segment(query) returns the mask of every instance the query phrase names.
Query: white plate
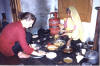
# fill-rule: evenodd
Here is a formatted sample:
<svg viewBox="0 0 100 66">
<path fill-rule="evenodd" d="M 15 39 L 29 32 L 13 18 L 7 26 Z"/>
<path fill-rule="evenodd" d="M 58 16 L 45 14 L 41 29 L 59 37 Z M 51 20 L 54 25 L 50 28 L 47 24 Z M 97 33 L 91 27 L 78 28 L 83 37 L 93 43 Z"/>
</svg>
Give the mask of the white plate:
<svg viewBox="0 0 100 66">
<path fill-rule="evenodd" d="M 50 59 L 53 59 L 58 55 L 54 52 L 48 52 L 46 55 L 46 57 Z"/>
</svg>

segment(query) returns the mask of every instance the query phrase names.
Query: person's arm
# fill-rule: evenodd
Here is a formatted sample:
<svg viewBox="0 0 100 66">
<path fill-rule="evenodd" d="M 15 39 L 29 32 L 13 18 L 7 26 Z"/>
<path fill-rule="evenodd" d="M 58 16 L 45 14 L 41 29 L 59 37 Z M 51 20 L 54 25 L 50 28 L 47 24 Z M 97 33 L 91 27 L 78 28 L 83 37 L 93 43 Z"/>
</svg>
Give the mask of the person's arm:
<svg viewBox="0 0 100 66">
<path fill-rule="evenodd" d="M 31 47 L 27 44 L 25 31 L 20 31 L 20 33 L 19 37 L 20 35 L 19 40 L 20 44 L 23 50 L 26 54 L 28 54 L 32 55 L 30 54 L 40 56 L 42 55 L 45 55 L 45 52 L 41 51 L 37 51 L 39 52 L 32 50 L 35 49 Z"/>
<path fill-rule="evenodd" d="M 24 52 L 27 54 L 31 54 L 33 52 L 33 48 L 31 48 L 28 44 L 26 40 L 26 34 L 24 30 L 19 30 L 18 38 L 18 42 L 19 42 L 22 49 L 23 49 L 23 53 Z"/>
<path fill-rule="evenodd" d="M 62 35 L 67 35 L 68 33 L 72 33 L 74 31 L 72 30 L 68 30 L 66 31 L 65 29 Z"/>
<path fill-rule="evenodd" d="M 64 35 L 67 35 L 67 33 L 72 33 L 76 30 L 77 26 L 75 24 L 73 30 L 64 30 Z"/>
</svg>

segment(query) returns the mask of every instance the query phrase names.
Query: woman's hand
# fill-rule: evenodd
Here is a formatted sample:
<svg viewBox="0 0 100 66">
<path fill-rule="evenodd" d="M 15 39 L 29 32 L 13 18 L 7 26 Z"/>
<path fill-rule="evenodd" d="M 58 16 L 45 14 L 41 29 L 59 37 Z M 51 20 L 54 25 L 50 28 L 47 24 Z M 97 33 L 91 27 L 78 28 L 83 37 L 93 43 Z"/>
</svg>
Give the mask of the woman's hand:
<svg viewBox="0 0 100 66">
<path fill-rule="evenodd" d="M 67 33 L 64 33 L 60 36 L 64 36 L 68 34 Z"/>
<path fill-rule="evenodd" d="M 67 33 L 72 33 L 74 31 L 72 30 L 67 30 L 69 31 L 64 31 L 62 35 L 63 36 L 69 34 Z"/>
<path fill-rule="evenodd" d="M 72 33 L 74 31 L 72 30 L 69 30 L 65 32 L 69 33 Z"/>
</svg>

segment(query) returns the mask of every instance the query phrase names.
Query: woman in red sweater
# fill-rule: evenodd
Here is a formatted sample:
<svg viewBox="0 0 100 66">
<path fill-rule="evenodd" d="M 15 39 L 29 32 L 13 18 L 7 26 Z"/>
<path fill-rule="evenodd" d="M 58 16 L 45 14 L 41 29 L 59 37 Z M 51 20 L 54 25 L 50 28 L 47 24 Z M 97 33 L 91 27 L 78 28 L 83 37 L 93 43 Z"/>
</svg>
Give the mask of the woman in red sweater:
<svg viewBox="0 0 100 66">
<path fill-rule="evenodd" d="M 23 12 L 20 16 L 20 18 L 21 20 L 17 22 L 13 22 L 13 23 L 7 25 L 3 30 L 0 36 L 0 52 L 6 56 L 12 56 L 16 55 L 20 58 L 29 58 L 31 54 L 34 55 L 40 56 L 44 54 L 44 53 L 34 51 L 34 49 L 30 47 L 27 43 L 26 38 L 25 28 L 27 28 L 32 27 L 35 22 L 36 18 L 35 17 L 32 13 L 26 12 L 24 14 Z M 16 46 L 16 42 L 18 42 L 20 47 L 21 47 L 22 50 L 18 49 L 20 48 Z M 17 49 L 14 48 L 13 50 L 14 45 L 16 48 Z M 16 52 L 17 50 L 17 54 Z"/>
</svg>

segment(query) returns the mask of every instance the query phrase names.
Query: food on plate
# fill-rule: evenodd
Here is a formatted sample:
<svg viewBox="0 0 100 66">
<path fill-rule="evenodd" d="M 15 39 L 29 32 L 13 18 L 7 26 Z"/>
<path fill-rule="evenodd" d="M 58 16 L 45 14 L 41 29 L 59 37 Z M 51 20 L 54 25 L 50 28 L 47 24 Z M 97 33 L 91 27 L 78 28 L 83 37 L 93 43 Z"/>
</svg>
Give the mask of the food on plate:
<svg viewBox="0 0 100 66">
<path fill-rule="evenodd" d="M 46 57 L 50 59 L 53 59 L 58 55 L 54 52 L 48 52 L 46 55 Z"/>
<path fill-rule="evenodd" d="M 49 50 L 54 50 L 58 49 L 58 47 L 54 45 L 48 45 L 47 48 Z"/>
<path fill-rule="evenodd" d="M 54 43 L 54 45 L 60 47 L 58 46 L 63 46 L 64 45 L 64 41 L 60 40 L 56 40 Z"/>
</svg>

